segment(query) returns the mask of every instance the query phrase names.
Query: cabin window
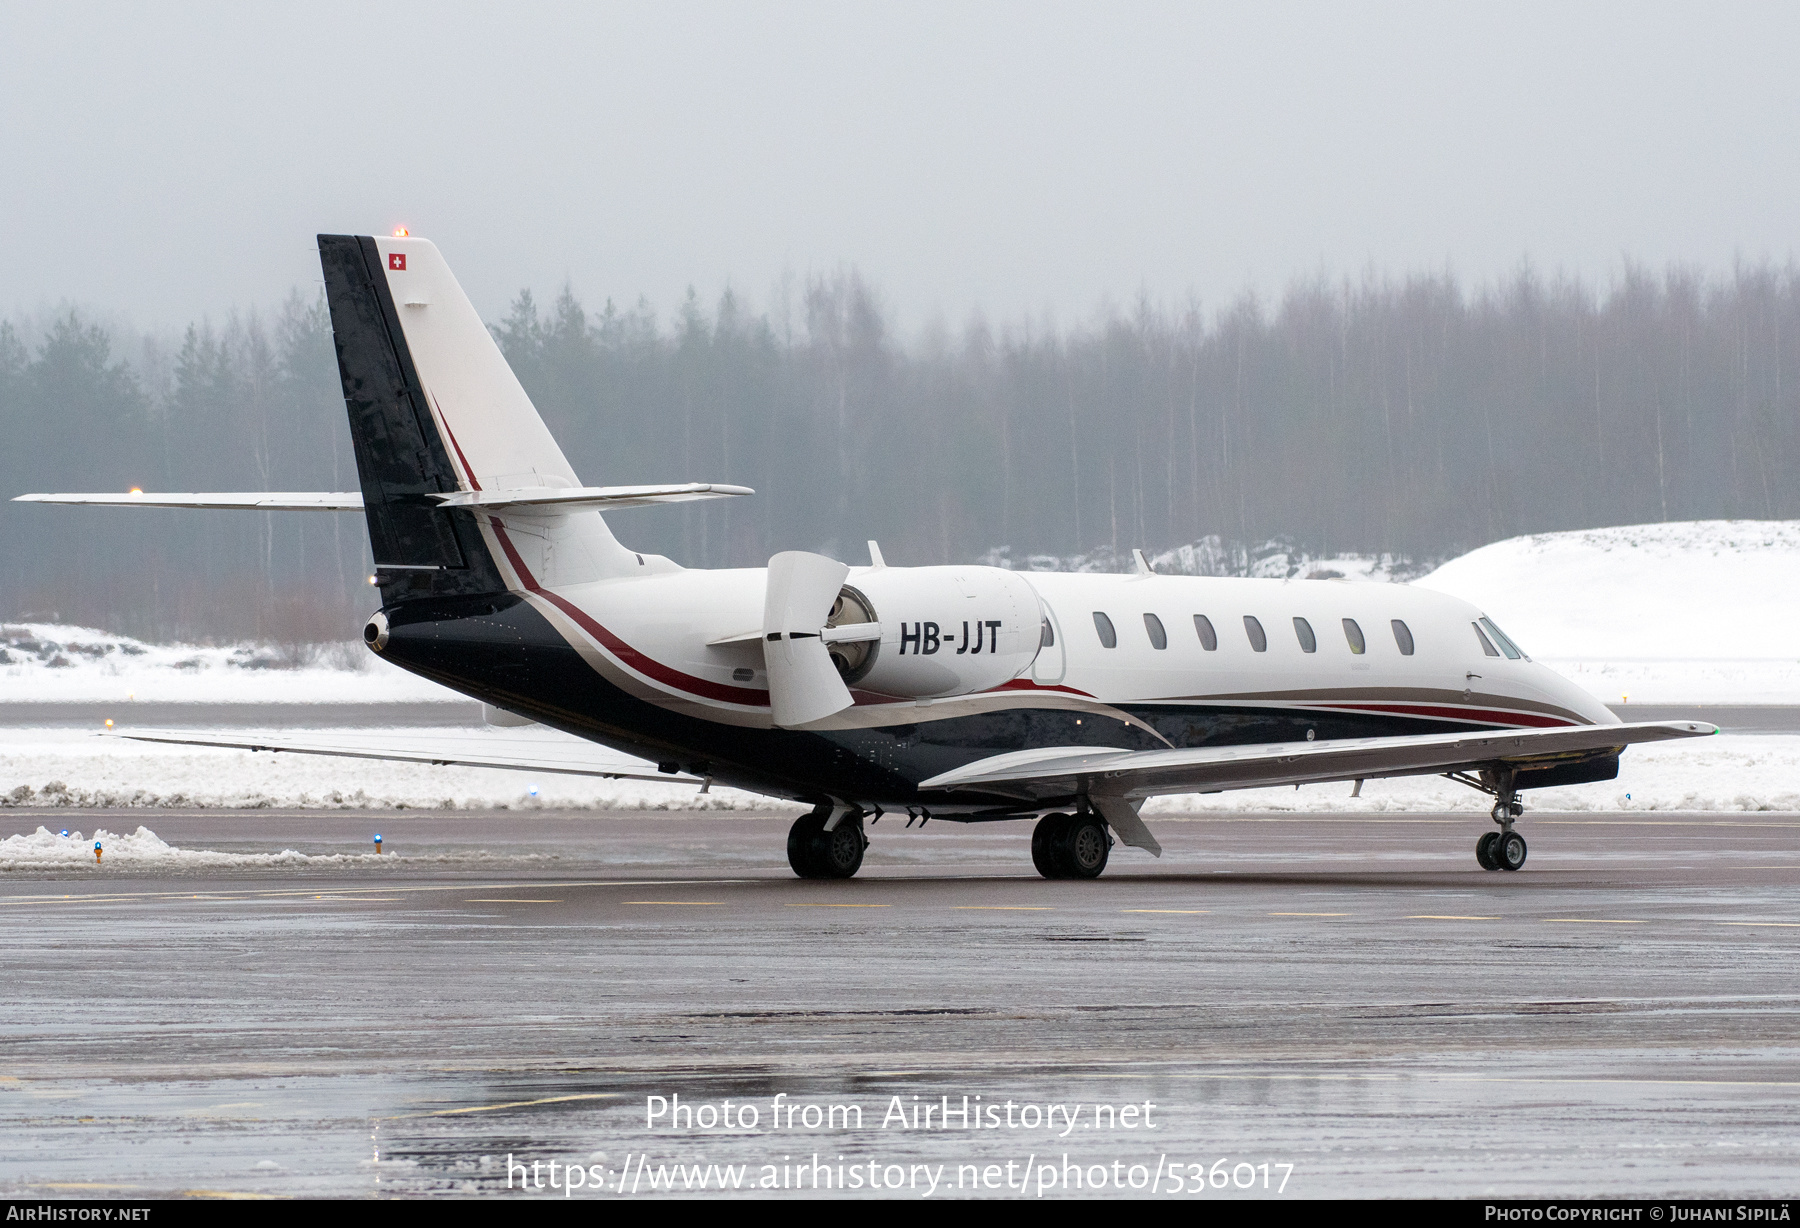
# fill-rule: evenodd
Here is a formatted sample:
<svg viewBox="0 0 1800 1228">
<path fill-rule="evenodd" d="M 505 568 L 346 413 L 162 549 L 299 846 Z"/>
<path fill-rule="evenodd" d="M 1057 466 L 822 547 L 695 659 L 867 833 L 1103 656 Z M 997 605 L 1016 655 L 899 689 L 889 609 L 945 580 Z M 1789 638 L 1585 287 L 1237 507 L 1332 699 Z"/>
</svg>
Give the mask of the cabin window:
<svg viewBox="0 0 1800 1228">
<path fill-rule="evenodd" d="M 1415 647 L 1414 640 L 1409 628 L 1402 620 L 1391 620 L 1391 627 L 1397 645 L 1402 655 L 1410 656 L 1414 655 Z"/>
<path fill-rule="evenodd" d="M 1217 651 L 1218 641 L 1214 627 L 1207 616 L 1196 614 L 1193 618 L 1195 630 L 1205 651 Z"/>
<path fill-rule="evenodd" d="M 1293 622 L 1296 636 L 1304 653 L 1315 653 L 1317 649 L 1316 637 L 1308 621 L 1300 617 L 1294 617 Z"/>
<path fill-rule="evenodd" d="M 1159 651 L 1167 648 L 1168 642 L 1164 626 L 1158 617 L 1152 613 L 1144 613 L 1143 620 L 1152 646 Z"/>
<path fill-rule="evenodd" d="M 1485 629 L 1506 656 L 1510 659 L 1519 659 L 1525 656 L 1522 650 L 1503 632 L 1495 625 L 1491 619 L 1484 616 L 1480 621 L 1480 626 Z"/>
<path fill-rule="evenodd" d="M 1114 626 L 1109 617 L 1104 612 L 1094 611 L 1093 616 L 1094 624 L 1102 646 L 1108 649 L 1116 648 L 1117 638 Z"/>
<path fill-rule="evenodd" d="M 1264 653 L 1267 649 L 1267 638 L 1261 623 L 1253 616 L 1244 616 L 1243 621 L 1247 635 L 1254 651 Z"/>
<path fill-rule="evenodd" d="M 1042 620 L 1040 640 L 1040 647 L 1046 648 L 1055 646 L 1055 633 L 1051 622 L 1046 615 Z"/>
<path fill-rule="evenodd" d="M 1478 624 L 1471 623 L 1485 654 L 1490 657 L 1498 657 L 1502 654 L 1497 650 Z"/>
<path fill-rule="evenodd" d="M 1343 618 L 1342 623 L 1345 636 L 1351 651 L 1355 655 L 1363 655 L 1366 650 L 1366 643 L 1365 638 L 1358 624 L 1353 619 Z"/>
</svg>

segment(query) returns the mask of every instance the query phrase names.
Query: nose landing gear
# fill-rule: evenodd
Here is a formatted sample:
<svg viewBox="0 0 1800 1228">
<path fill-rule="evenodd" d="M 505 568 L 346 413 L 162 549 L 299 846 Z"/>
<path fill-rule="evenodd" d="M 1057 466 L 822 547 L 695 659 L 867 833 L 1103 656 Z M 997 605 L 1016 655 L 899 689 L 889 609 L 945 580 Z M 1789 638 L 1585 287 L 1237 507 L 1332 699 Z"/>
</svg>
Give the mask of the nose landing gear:
<svg viewBox="0 0 1800 1228">
<path fill-rule="evenodd" d="M 1524 837 L 1512 829 L 1514 821 L 1524 814 L 1524 806 L 1517 798 L 1515 770 L 1508 768 L 1483 770 L 1478 780 L 1462 772 L 1448 774 L 1450 778 L 1487 792 L 1496 799 L 1490 815 L 1500 830 L 1484 833 L 1476 843 L 1476 860 L 1483 870 L 1518 871 L 1525 863 L 1528 850 Z"/>
<path fill-rule="evenodd" d="M 1491 819 L 1501 827 L 1499 831 L 1486 833 L 1478 843 L 1476 853 L 1478 863 L 1486 870 L 1516 871 L 1522 867 L 1527 857 L 1527 847 L 1525 839 L 1513 829 L 1513 822 L 1524 814 L 1524 805 L 1515 798 L 1512 773 L 1507 772 L 1496 793 L 1497 800 L 1491 811 Z"/>
</svg>

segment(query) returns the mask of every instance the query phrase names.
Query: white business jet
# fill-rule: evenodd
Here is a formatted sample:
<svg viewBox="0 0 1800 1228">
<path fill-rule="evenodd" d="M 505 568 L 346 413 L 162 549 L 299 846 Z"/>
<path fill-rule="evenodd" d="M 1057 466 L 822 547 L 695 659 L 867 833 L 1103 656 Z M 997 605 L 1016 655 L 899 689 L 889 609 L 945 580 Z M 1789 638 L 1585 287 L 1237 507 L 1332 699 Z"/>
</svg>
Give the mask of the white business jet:
<svg viewBox="0 0 1800 1228">
<path fill-rule="evenodd" d="M 1138 552 L 1133 575 L 1019 573 L 982 566 L 888 567 L 873 542 L 866 567 L 796 550 L 774 555 L 764 569 L 692 570 L 619 544 L 602 517 L 607 509 L 753 494 L 719 483 L 588 488 L 577 477 L 433 243 L 401 234 L 389 238 L 325 235 L 318 240 L 361 488 L 360 493 L 31 494 L 24 501 L 122 506 L 363 511 L 383 604 L 362 630 L 370 650 L 508 715 L 585 738 L 578 754 L 549 757 L 401 743 L 377 734 L 336 742 L 273 742 L 162 733 L 162 740 L 637 778 L 711 781 L 811 805 L 788 835 L 788 859 L 802 878 L 850 878 L 862 864 L 868 822 L 888 813 L 965 822 L 1035 818 L 1032 860 L 1046 878 L 1096 878 L 1115 840 L 1161 855 L 1139 809 L 1155 795 L 1440 773 L 1493 796 L 1493 823 L 1475 849 L 1483 869 L 1518 870 L 1526 859 L 1520 790 L 1614 779 L 1626 744 L 1718 732 L 1697 722 L 1622 723 L 1599 702 L 1526 654 L 1479 610 L 1453 597 L 1402 585 L 1158 576 Z"/>
</svg>

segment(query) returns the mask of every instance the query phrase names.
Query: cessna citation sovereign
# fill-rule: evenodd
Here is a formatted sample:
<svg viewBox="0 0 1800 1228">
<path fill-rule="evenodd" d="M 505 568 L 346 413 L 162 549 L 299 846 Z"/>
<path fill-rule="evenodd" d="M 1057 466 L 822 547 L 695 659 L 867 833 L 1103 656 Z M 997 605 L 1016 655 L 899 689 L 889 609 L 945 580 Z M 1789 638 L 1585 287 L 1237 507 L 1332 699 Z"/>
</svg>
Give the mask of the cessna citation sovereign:
<svg viewBox="0 0 1800 1228">
<path fill-rule="evenodd" d="M 390 238 L 326 235 L 318 240 L 361 492 L 25 496 L 33 502 L 275 510 L 362 510 L 383 605 L 362 630 L 367 647 L 390 662 L 486 703 L 502 723 L 539 723 L 586 740 L 563 758 L 411 745 L 372 734 L 347 743 L 241 741 L 225 736 L 153 735 L 160 740 L 727 785 L 812 805 L 793 825 L 786 848 L 794 872 L 805 878 L 850 878 L 862 864 L 869 823 L 888 813 L 965 822 L 1034 818 L 1033 863 L 1048 878 L 1096 878 L 1115 840 L 1161 855 L 1139 809 L 1153 795 L 1441 773 L 1494 797 L 1493 823 L 1475 848 L 1483 869 L 1519 870 L 1526 858 L 1520 790 L 1614 779 L 1626 744 L 1718 732 L 1695 722 L 1623 724 L 1602 704 L 1527 655 L 1475 606 L 1405 585 L 1161 576 L 1137 552 L 1134 575 L 1020 573 L 985 566 L 887 566 L 873 542 L 867 567 L 797 550 L 775 554 L 763 569 L 693 570 L 621 545 L 602 518 L 606 509 L 753 494 L 730 485 L 583 487 L 433 243 L 400 233 Z"/>
</svg>

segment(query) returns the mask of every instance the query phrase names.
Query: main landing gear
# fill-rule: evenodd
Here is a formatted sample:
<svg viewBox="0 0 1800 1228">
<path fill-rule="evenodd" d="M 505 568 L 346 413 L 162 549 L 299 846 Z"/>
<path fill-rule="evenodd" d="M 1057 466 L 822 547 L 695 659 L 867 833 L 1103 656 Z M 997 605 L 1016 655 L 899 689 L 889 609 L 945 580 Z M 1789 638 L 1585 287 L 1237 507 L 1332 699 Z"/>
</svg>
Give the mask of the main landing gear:
<svg viewBox="0 0 1800 1228">
<path fill-rule="evenodd" d="M 1045 816 L 1038 822 L 1032 837 L 1032 855 L 1034 864 L 1042 876 L 1048 879 L 1097 879 L 1106 868 L 1112 841 L 1105 824 L 1097 815 L 1054 813 Z"/>
<path fill-rule="evenodd" d="M 863 830 L 861 813 L 853 809 L 823 805 L 797 819 L 790 830 L 787 845 L 788 858 L 793 871 L 802 879 L 849 879 L 860 869 L 868 840 Z M 835 813 L 841 816 L 829 832 L 824 829 Z"/>
</svg>

